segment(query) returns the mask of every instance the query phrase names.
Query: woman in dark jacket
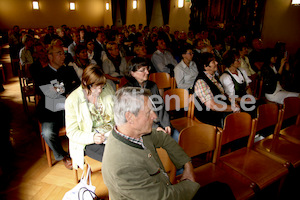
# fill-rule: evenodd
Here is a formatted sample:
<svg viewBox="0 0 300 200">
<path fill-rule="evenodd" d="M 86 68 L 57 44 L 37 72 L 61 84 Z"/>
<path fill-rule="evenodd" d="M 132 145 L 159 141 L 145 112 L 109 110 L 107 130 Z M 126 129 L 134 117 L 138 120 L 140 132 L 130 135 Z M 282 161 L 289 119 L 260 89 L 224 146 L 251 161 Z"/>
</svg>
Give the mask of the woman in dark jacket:
<svg viewBox="0 0 300 200">
<path fill-rule="evenodd" d="M 153 123 L 153 127 L 151 128 L 154 128 L 159 131 L 162 131 L 170 135 L 178 142 L 179 133 L 176 129 L 172 128 L 170 123 L 169 116 L 166 110 L 163 102 L 163 98 L 160 95 L 157 85 L 153 82 L 148 80 L 148 77 L 150 69 L 149 65 L 146 60 L 146 59 L 140 57 L 136 57 L 129 61 L 128 66 L 129 71 L 128 72 L 126 78 L 130 81 L 124 86 L 136 87 L 140 87 L 148 89 L 151 91 L 152 95 L 151 97 L 154 108 L 155 106 L 155 111 L 157 116 L 157 120 Z"/>
<path fill-rule="evenodd" d="M 262 70 L 263 86 L 263 91 L 267 100 L 275 102 L 281 104 L 283 104 L 284 99 L 288 97 L 299 97 L 299 93 L 294 92 L 290 92 L 283 89 L 280 83 L 282 76 L 283 71 L 288 69 L 287 64 L 287 59 L 288 58 L 284 57 L 281 59 L 280 66 L 276 66 L 277 58 L 276 52 L 272 49 L 268 49 L 267 52 L 266 57 L 266 61 L 263 66 L 261 72 Z"/>
</svg>

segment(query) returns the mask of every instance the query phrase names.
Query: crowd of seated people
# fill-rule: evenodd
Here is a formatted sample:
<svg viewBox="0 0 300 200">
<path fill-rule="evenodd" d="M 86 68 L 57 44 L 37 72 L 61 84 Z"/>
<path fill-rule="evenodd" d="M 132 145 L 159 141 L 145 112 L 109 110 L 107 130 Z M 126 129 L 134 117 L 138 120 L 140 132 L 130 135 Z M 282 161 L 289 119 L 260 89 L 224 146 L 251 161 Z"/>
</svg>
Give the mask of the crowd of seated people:
<svg viewBox="0 0 300 200">
<path fill-rule="evenodd" d="M 288 92 L 282 88 L 286 85 L 281 85 L 278 81 L 282 80 L 282 76 L 290 75 L 287 71 L 297 72 L 294 66 L 299 66 L 296 58 L 294 63 L 288 64 L 288 59 L 283 49 L 278 47 L 270 51 L 266 51 L 260 38 L 249 39 L 243 34 L 236 35 L 232 32 L 217 32 L 206 29 L 200 32 L 189 31 L 187 35 L 184 31 L 175 30 L 173 35 L 168 25 L 159 27 L 139 26 L 137 31 L 135 25 L 123 26 L 118 28 L 114 26 L 109 27 L 97 27 L 83 26 L 70 28 L 65 25 L 56 28 L 49 26 L 44 29 L 20 30 L 19 26 L 14 26 L 9 35 L 10 54 L 12 59 L 18 57 L 22 65 L 26 65 L 37 86 L 50 83 L 52 78 L 64 83 L 66 97 L 79 86 L 84 70 L 92 64 L 99 66 L 103 72 L 106 78 L 105 82 L 115 90 L 119 80 L 126 75 L 131 75 L 130 84 L 136 86 L 146 88 L 157 88 L 148 79 L 149 73 L 162 72 L 168 73 L 175 78 L 178 88 L 188 89 L 195 97 L 200 106 L 195 106 L 195 116 L 202 122 L 222 127 L 224 119 L 227 115 L 233 112 L 240 112 L 239 100 L 246 94 L 252 94 L 249 87 L 250 82 L 262 77 L 263 83 L 262 90 L 268 100 L 282 104 L 284 98 L 288 96 L 299 96 L 299 89 L 292 78 L 290 83 L 294 83 L 294 91 Z M 42 135 L 53 151 L 56 159 L 65 161 L 67 168 L 72 168 L 68 155 L 61 149 L 57 137 L 51 137 L 58 133 L 58 127 L 64 126 L 63 112 L 47 114 L 46 110 L 41 108 L 45 103 L 45 95 L 38 91 L 42 97 L 37 110 L 40 112 L 42 127 Z M 159 114 L 161 130 L 171 135 L 175 132 L 170 125 L 168 119 L 161 118 L 169 115 L 164 112 Z M 130 66 L 131 59 L 144 59 L 148 66 Z M 219 95 L 223 95 L 222 103 L 214 98 Z M 236 99 L 232 100 L 231 95 L 239 95 Z M 140 73 L 144 73 L 144 77 L 139 78 Z M 299 77 L 298 73 L 290 77 Z"/>
</svg>

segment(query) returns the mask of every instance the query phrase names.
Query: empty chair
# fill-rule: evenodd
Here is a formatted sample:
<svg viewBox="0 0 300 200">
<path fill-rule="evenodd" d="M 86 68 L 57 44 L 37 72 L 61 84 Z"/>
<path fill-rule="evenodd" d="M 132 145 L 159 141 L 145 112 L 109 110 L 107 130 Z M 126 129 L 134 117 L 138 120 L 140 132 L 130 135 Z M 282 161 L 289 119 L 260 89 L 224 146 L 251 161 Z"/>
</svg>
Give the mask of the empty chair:
<svg viewBox="0 0 300 200">
<path fill-rule="evenodd" d="M 256 131 L 259 131 L 273 125 L 275 126 L 274 132 L 270 135 L 262 140 L 254 143 L 254 149 L 259 152 L 283 164 L 290 164 L 296 167 L 300 165 L 300 146 L 296 144 L 290 142 L 279 136 L 278 132 L 279 127 L 279 123 L 281 116 L 281 111 L 279 112 L 277 104 L 263 104 L 258 107 L 257 122 Z"/>
<path fill-rule="evenodd" d="M 165 107 L 167 111 L 173 111 L 181 109 L 185 109 L 185 116 L 183 117 L 171 120 L 170 121 L 173 127 L 180 132 L 183 129 L 187 127 L 196 125 L 201 124 L 201 122 L 194 120 L 193 112 L 194 106 L 192 100 L 192 95 L 189 95 L 188 91 L 184 89 L 181 89 L 177 88 L 175 89 L 171 89 L 164 92 L 164 95 Z"/>
<path fill-rule="evenodd" d="M 204 186 L 215 181 L 224 182 L 230 186 L 237 200 L 238 199 L 248 199 L 254 195 L 254 192 L 250 181 L 246 182 L 237 179 L 232 177 L 225 171 L 216 165 L 216 159 L 218 143 L 220 138 L 220 133 L 216 131 L 216 127 L 206 124 L 201 124 L 197 126 L 193 126 L 186 128 L 181 131 L 179 140 L 179 144 L 187 154 L 188 156 L 193 157 L 202 154 L 206 153 L 210 154 L 213 153 L 213 157 L 205 164 L 195 168 L 194 169 L 196 180 L 201 186 Z"/>
<path fill-rule="evenodd" d="M 252 123 L 251 116 L 247 113 L 240 112 L 242 113 L 235 113 L 228 115 L 225 119 L 224 129 L 222 131 L 221 135 L 221 139 L 219 151 L 217 158 L 217 163 L 230 173 L 232 176 L 239 177 L 242 175 L 253 183 L 257 185 L 259 189 L 263 189 L 273 183 L 279 180 L 283 181 L 289 170 L 282 164 L 253 150 L 253 146 L 254 134 L 252 130 L 255 123 Z M 227 144 L 237 141 L 242 138 L 248 138 L 248 144 L 240 144 L 241 146 L 236 150 L 229 153 L 222 152 L 224 153 L 221 157 L 221 147 L 223 147 Z"/>
<path fill-rule="evenodd" d="M 284 100 L 283 116 L 281 119 L 280 125 L 282 128 L 282 123 L 286 120 L 291 119 L 289 118 L 295 117 L 297 118 L 295 123 L 292 125 L 287 127 L 280 131 L 280 136 L 283 138 L 299 145 L 300 143 L 300 98 L 296 97 L 289 97 Z"/>
<path fill-rule="evenodd" d="M 174 84 L 174 78 L 171 77 L 169 73 L 163 72 L 159 72 L 155 73 L 151 73 L 149 76 L 149 80 L 155 82 L 160 92 L 161 96 L 163 96 L 163 94 L 164 90 L 169 88 L 173 89 L 175 87 Z"/>
<path fill-rule="evenodd" d="M 30 112 L 29 111 L 28 107 L 28 103 L 29 101 L 30 103 L 30 98 L 33 97 L 35 105 L 36 105 L 36 100 L 35 85 L 33 81 L 29 81 L 29 79 L 26 74 L 24 70 L 22 68 L 18 69 L 18 71 L 19 81 L 21 93 L 23 104 L 23 108 L 26 113 Z M 27 101 L 28 98 L 28 102 Z"/>
</svg>

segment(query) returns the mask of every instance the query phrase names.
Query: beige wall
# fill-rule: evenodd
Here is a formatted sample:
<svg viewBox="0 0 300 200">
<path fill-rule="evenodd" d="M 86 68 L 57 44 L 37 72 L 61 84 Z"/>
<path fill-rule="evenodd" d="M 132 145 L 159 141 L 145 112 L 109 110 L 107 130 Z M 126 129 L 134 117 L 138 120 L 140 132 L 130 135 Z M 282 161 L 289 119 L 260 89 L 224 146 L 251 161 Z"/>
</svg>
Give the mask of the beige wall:
<svg viewBox="0 0 300 200">
<path fill-rule="evenodd" d="M 300 6 L 291 6 L 291 0 L 267 0 L 265 13 L 264 22 L 262 33 L 262 38 L 264 42 L 265 47 L 274 47 L 276 41 L 282 41 L 286 43 L 287 50 L 293 55 L 299 47 L 300 49 Z"/>
<path fill-rule="evenodd" d="M 128 25 L 135 24 L 136 26 L 137 27 L 140 23 L 144 25 L 146 25 L 146 9 L 145 0 L 138 0 L 137 3 L 137 8 L 135 9 L 133 9 L 133 0 L 127 0 L 127 9 L 126 24 Z"/>
<path fill-rule="evenodd" d="M 104 21 L 104 13 L 105 9 L 104 0 L 86 0 L 76 1 L 76 11 L 69 11 L 69 0 L 39 0 L 40 10 L 32 10 L 32 0 L 0 0 L 0 28 L 4 29 L 11 28 L 15 25 L 18 25 L 22 28 L 43 28 L 52 25 L 56 27 L 66 24 L 71 27 L 76 26 L 80 26 L 81 24 L 95 26 L 103 25 Z"/>
<path fill-rule="evenodd" d="M 104 7 L 104 15 L 103 19 L 104 17 L 103 24 L 101 24 L 106 26 L 107 25 L 111 26 L 113 24 L 112 17 L 111 2 L 110 0 L 106 1 L 103 1 L 103 4 L 105 6 L 104 4 L 106 4 L 106 2 L 109 2 L 109 10 L 106 10 Z"/>
<path fill-rule="evenodd" d="M 176 30 L 188 32 L 189 26 L 190 15 L 191 11 L 190 10 L 191 2 L 184 2 L 184 7 L 182 8 L 178 8 L 178 0 L 173 0 L 171 1 L 170 10 L 170 16 L 169 23 L 171 30 L 170 32 L 172 33 Z"/>
</svg>

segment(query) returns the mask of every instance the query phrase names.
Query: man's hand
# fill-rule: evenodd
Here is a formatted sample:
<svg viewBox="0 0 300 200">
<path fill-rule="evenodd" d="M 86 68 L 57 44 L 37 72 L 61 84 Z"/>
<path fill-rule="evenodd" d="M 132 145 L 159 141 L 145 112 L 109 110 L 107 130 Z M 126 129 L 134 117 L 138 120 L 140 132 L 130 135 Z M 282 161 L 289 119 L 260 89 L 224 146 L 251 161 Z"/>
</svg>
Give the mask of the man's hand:
<svg viewBox="0 0 300 200">
<path fill-rule="evenodd" d="M 169 126 L 165 127 L 165 129 L 161 128 L 163 127 L 157 127 L 156 131 L 157 129 L 157 131 L 161 131 L 168 134 L 169 135 L 171 135 L 171 128 L 172 127 Z"/>
<path fill-rule="evenodd" d="M 184 166 L 184 170 L 181 178 L 180 181 L 186 180 L 187 179 L 192 181 L 195 182 L 195 177 L 192 164 L 190 163 L 192 162 L 187 162 Z"/>
<path fill-rule="evenodd" d="M 94 135 L 94 143 L 97 144 L 101 144 L 105 141 L 105 137 L 104 134 L 96 133 Z"/>
</svg>

